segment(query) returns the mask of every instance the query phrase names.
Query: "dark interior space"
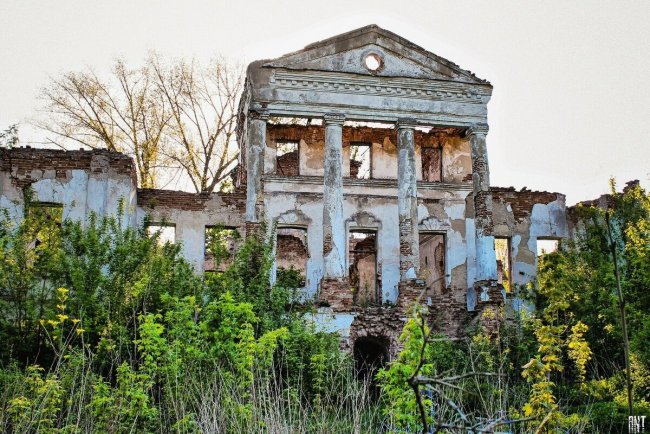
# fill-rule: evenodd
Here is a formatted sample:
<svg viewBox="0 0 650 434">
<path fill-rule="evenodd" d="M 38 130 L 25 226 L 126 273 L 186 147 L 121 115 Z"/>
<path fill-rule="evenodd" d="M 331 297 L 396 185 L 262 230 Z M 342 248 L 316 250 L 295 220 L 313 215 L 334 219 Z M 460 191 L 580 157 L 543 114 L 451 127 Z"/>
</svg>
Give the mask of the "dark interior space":
<svg viewBox="0 0 650 434">
<path fill-rule="evenodd" d="M 355 341 L 354 348 L 354 352 L 355 366 L 357 371 L 357 375 L 360 380 L 369 380 L 369 387 L 372 398 L 375 399 L 379 398 L 380 389 L 375 377 L 377 372 L 387 364 L 388 360 L 388 339 L 369 336 L 359 338 Z"/>
</svg>

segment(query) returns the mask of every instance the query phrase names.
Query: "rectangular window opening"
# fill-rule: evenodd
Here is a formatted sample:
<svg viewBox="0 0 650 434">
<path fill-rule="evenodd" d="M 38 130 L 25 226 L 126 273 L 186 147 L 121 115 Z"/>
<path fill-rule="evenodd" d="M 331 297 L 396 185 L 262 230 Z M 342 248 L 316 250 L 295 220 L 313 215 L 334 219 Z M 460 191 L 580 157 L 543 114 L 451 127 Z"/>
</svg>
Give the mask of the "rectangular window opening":
<svg viewBox="0 0 650 434">
<path fill-rule="evenodd" d="M 377 272 L 377 232 L 374 230 L 350 230 L 349 235 L 349 278 L 351 287 L 354 288 L 354 302 L 360 305 L 381 304 L 381 291 L 378 273 Z"/>
<path fill-rule="evenodd" d="M 58 236 L 61 228 L 63 211 L 63 205 L 59 203 L 47 202 L 30 202 L 27 208 L 27 213 L 31 222 L 29 232 L 33 240 L 29 244 L 30 248 L 36 248 L 41 245 L 46 246 L 51 240 L 55 240 Z"/>
<path fill-rule="evenodd" d="M 536 241 L 537 247 L 537 256 L 540 257 L 553 252 L 557 251 L 559 247 L 559 239 L 539 239 L 539 237 Z"/>
<path fill-rule="evenodd" d="M 276 142 L 276 175 L 291 177 L 299 176 L 299 141 L 293 140 L 280 140 Z"/>
<path fill-rule="evenodd" d="M 276 238 L 276 283 L 281 286 L 292 289 L 301 288 L 305 287 L 306 281 L 307 261 L 309 257 L 309 253 L 307 239 L 307 231 L 305 228 L 291 227 L 281 227 L 277 229 Z"/>
<path fill-rule="evenodd" d="M 494 241 L 497 264 L 497 279 L 498 283 L 502 284 L 506 291 L 507 292 L 511 292 L 512 287 L 511 258 L 511 247 L 510 238 L 504 237 L 495 237 Z"/>
<path fill-rule="evenodd" d="M 59 203 L 49 202 L 30 202 L 28 208 L 28 212 L 29 216 L 33 218 L 44 219 L 44 221 L 51 222 L 59 226 L 62 222 L 63 205 Z"/>
<path fill-rule="evenodd" d="M 431 298 L 442 293 L 446 286 L 445 263 L 445 235 L 442 233 L 428 232 L 420 232 L 419 237 L 420 269 L 425 282 L 427 303 L 431 302 Z"/>
<path fill-rule="evenodd" d="M 371 144 L 367 143 L 352 143 L 350 146 L 350 177 L 358 179 L 371 179 Z"/>
<path fill-rule="evenodd" d="M 146 227 L 146 232 L 149 237 L 158 237 L 158 245 L 163 245 L 167 243 L 174 244 L 175 242 L 175 232 L 176 228 L 174 224 L 164 223 L 149 223 Z"/>
<path fill-rule="evenodd" d="M 426 182 L 442 182 L 442 148 L 438 147 L 425 147 L 421 149 L 422 173 L 422 179 Z"/>
<path fill-rule="evenodd" d="M 217 226 L 205 226 L 204 267 L 204 271 L 223 272 L 231 265 L 240 246 L 242 241 L 242 237 L 236 228 L 217 225 Z"/>
</svg>

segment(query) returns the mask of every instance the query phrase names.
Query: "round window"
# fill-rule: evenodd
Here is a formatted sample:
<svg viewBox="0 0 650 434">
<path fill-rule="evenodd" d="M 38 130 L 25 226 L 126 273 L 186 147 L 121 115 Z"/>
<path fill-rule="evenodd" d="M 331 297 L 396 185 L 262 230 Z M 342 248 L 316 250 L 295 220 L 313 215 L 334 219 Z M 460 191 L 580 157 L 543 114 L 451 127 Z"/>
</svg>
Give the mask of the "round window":
<svg viewBox="0 0 650 434">
<path fill-rule="evenodd" d="M 383 65 L 383 59 L 377 53 L 371 53 L 366 56 L 364 61 L 366 68 L 372 72 L 378 72 L 382 69 Z"/>
</svg>

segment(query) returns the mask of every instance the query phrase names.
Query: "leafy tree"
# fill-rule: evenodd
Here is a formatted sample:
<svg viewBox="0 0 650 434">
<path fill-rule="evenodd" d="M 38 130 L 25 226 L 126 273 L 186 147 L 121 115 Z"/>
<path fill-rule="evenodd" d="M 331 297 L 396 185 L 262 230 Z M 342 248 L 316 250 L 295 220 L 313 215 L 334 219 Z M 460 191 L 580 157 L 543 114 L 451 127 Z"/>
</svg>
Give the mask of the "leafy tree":
<svg viewBox="0 0 650 434">
<path fill-rule="evenodd" d="M 596 207 L 578 206 L 575 217 L 580 223 L 577 238 L 562 249 L 541 259 L 537 287 L 537 311 L 542 313 L 539 324 L 534 327 L 540 343 L 540 358 L 529 365 L 531 376 L 535 366 L 543 366 L 547 373 L 555 370 L 555 383 L 572 394 L 573 405 L 580 406 L 597 399 L 595 406 L 600 409 L 610 408 L 612 412 L 593 423 L 597 425 L 610 424 L 615 421 L 616 429 L 623 429 L 626 420 L 617 408 L 627 408 L 625 385 L 625 345 L 621 309 L 626 313 L 631 349 L 631 381 L 636 411 L 647 411 L 649 394 L 643 375 L 649 363 L 647 344 L 650 304 L 649 290 L 650 286 L 650 200 L 647 194 L 638 184 L 629 186 L 621 193 L 617 193 L 612 181 L 612 193 L 607 197 L 608 209 L 604 210 Z M 624 298 L 619 297 L 612 248 L 616 252 L 619 280 Z M 565 372 L 562 368 L 564 358 L 574 358 L 576 368 Z M 609 390 L 610 395 L 604 394 L 602 390 Z M 572 340 L 571 335 L 580 339 Z"/>
<path fill-rule="evenodd" d="M 270 246 L 261 239 L 249 239 L 217 283 L 204 282 L 180 255 L 180 246 L 158 243 L 159 234 L 147 235 L 143 228 L 122 228 L 120 216 L 99 218 L 92 216 L 85 222 L 62 221 L 54 209 L 28 207 L 21 223 L 0 217 L 0 309 L 0 331 L 4 343 L 0 361 L 0 429 L 4 432 L 225 432 L 294 431 L 291 420 L 301 420 L 302 432 L 328 432 L 335 422 L 341 431 L 359 430 L 363 423 L 353 411 L 369 407 L 362 388 L 356 384 L 349 359 L 340 352 L 338 337 L 321 331 L 299 311 L 291 311 L 291 289 L 269 285 Z M 378 426 L 370 410 L 367 432 Z M 282 424 L 282 429 L 267 425 Z"/>
</svg>

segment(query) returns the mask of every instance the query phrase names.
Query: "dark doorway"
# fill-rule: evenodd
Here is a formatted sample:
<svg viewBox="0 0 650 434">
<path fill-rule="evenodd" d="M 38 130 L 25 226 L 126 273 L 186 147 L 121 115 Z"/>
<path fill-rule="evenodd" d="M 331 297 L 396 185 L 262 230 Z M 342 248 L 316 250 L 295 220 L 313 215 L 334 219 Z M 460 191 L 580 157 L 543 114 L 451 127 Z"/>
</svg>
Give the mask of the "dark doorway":
<svg viewBox="0 0 650 434">
<path fill-rule="evenodd" d="M 349 235 L 349 271 L 350 283 L 354 290 L 354 303 L 364 306 L 381 303 L 381 286 L 378 280 L 377 269 L 377 232 L 373 230 L 350 230 Z"/>
<path fill-rule="evenodd" d="M 420 248 L 419 246 L 421 276 L 425 280 L 427 303 L 428 305 L 434 297 L 440 296 L 446 287 L 445 274 L 445 235 L 441 233 L 425 232 L 420 232 L 419 236 Z"/>
<path fill-rule="evenodd" d="M 385 366 L 388 361 L 388 340 L 384 338 L 380 338 L 370 336 L 366 337 L 361 337 L 356 340 L 354 346 L 354 353 L 355 365 L 358 377 L 361 380 L 369 382 L 369 389 L 372 399 L 378 399 L 380 392 L 379 386 L 376 380 L 376 375 L 379 370 Z"/>
</svg>

